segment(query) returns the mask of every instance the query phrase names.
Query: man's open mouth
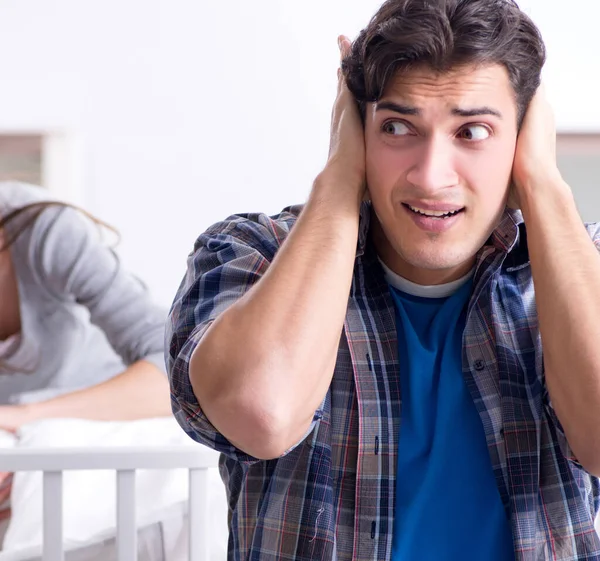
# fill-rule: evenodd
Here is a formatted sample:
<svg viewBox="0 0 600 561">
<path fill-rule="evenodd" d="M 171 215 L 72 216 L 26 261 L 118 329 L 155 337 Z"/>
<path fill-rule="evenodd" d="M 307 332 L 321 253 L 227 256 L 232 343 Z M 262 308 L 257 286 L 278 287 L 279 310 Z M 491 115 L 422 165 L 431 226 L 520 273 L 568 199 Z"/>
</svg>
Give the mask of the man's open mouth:
<svg viewBox="0 0 600 561">
<path fill-rule="evenodd" d="M 465 207 L 450 211 L 441 211 L 427 210 L 412 206 L 406 203 L 402 203 L 404 207 L 408 209 L 412 212 L 418 215 L 424 216 L 429 218 L 440 219 L 446 219 L 457 215 L 465 210 Z"/>
</svg>

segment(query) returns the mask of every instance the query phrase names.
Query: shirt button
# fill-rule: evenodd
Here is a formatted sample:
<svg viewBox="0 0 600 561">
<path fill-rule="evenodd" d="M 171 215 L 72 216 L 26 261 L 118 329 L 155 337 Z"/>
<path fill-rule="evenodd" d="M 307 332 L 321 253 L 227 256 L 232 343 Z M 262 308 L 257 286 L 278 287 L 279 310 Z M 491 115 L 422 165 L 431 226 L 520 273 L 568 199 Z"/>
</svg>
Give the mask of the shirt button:
<svg viewBox="0 0 600 561">
<path fill-rule="evenodd" d="M 481 371 L 485 369 L 485 364 L 483 360 L 476 360 L 474 364 L 476 371 Z"/>
</svg>

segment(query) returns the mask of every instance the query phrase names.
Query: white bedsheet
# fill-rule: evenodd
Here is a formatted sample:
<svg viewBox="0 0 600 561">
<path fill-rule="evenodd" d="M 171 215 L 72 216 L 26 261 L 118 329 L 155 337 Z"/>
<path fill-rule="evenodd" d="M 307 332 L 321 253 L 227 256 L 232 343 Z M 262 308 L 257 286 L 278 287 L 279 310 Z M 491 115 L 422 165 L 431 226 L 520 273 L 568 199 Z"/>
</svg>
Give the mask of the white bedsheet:
<svg viewBox="0 0 600 561">
<path fill-rule="evenodd" d="M 216 453 L 194 442 L 186 435 L 171 417 L 127 422 L 104 422 L 67 419 L 44 420 L 24 426 L 14 441 L 8 434 L 0 435 L 0 446 L 15 446 L 21 448 L 59 447 L 146 446 L 192 445 L 199 452 L 215 459 Z M 104 470 L 90 471 L 65 471 L 63 478 L 64 538 L 65 549 L 71 551 L 89 549 L 91 544 L 108 544 L 116 533 L 116 480 L 114 471 Z M 138 470 L 136 474 L 136 514 L 139 528 L 156 528 L 157 524 L 168 519 L 159 532 L 166 548 L 174 553 L 166 557 L 167 561 L 177 561 L 178 557 L 174 552 L 184 549 L 180 540 L 187 537 L 183 522 L 188 494 L 188 474 L 186 469 L 171 470 Z M 42 474 L 38 472 L 21 472 L 14 475 L 11 500 L 12 516 L 5 535 L 0 560 L 30 558 L 33 552 L 41 550 L 43 530 L 42 518 Z M 217 561 L 226 559 L 227 529 L 227 509 L 224 489 L 216 468 L 210 468 L 209 473 L 211 516 L 211 560 Z"/>
</svg>

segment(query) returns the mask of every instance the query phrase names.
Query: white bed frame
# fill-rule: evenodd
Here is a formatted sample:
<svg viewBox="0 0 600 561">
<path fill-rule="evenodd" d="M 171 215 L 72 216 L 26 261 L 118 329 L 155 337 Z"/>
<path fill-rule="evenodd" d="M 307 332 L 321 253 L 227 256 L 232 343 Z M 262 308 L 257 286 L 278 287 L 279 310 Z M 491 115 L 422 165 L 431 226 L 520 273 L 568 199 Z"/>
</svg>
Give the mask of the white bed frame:
<svg viewBox="0 0 600 561">
<path fill-rule="evenodd" d="M 137 469 L 164 469 L 187 468 L 189 472 L 189 561 L 209 561 L 209 533 L 208 468 L 217 467 L 217 462 L 188 447 L 168 447 L 120 448 L 116 448 L 14 449 L 0 450 L 0 469 L 7 472 L 28 471 L 43 471 L 43 561 L 64 561 L 62 518 L 62 494 L 63 472 L 67 470 L 115 470 L 117 479 L 117 561 L 135 561 L 137 557 L 137 529 L 135 511 L 135 478 Z"/>
</svg>

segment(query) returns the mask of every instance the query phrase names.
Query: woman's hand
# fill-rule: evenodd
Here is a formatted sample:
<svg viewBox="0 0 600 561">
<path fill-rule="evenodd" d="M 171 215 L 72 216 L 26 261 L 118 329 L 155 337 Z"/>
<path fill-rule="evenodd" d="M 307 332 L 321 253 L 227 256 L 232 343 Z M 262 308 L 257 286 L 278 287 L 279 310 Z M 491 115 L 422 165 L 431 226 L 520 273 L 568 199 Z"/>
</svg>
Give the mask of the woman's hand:
<svg viewBox="0 0 600 561">
<path fill-rule="evenodd" d="M 0 430 L 3 430 L 14 433 L 23 425 L 34 420 L 35 420 L 34 410 L 33 406 L 28 404 L 29 405 L 0 405 Z"/>
</svg>

